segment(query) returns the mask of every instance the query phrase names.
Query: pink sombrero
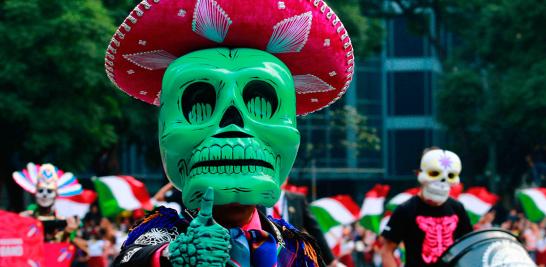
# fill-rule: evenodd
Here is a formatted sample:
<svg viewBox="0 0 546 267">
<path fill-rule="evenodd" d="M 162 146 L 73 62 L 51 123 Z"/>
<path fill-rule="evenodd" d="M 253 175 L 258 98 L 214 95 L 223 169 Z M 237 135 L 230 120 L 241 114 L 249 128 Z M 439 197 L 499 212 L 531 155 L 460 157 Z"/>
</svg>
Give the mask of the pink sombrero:
<svg viewBox="0 0 546 267">
<path fill-rule="evenodd" d="M 107 49 L 105 60 L 106 74 L 115 85 L 130 95 L 146 102 L 158 105 L 163 74 L 170 62 L 183 55 L 196 50 L 215 47 L 239 47 L 254 48 L 270 52 L 282 60 L 290 69 L 294 77 L 297 96 L 297 114 L 302 115 L 324 108 L 341 97 L 348 87 L 352 78 L 354 61 L 353 48 L 346 30 L 338 17 L 326 3 L 320 0 L 262 0 L 258 1 L 212 0 L 145 0 L 136 6 L 115 33 Z"/>
</svg>

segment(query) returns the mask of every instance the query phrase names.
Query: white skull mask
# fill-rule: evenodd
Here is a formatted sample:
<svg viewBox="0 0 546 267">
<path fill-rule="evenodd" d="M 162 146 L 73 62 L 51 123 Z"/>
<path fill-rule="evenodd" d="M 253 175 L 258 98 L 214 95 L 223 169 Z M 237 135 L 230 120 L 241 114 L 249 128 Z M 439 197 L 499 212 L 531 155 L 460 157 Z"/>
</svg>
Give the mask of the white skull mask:
<svg viewBox="0 0 546 267">
<path fill-rule="evenodd" d="M 38 174 L 38 182 L 36 190 L 35 198 L 38 205 L 45 208 L 51 207 L 54 203 L 57 196 L 57 180 L 59 179 L 56 167 L 50 164 L 43 164 L 40 168 Z"/>
<path fill-rule="evenodd" d="M 46 208 L 51 207 L 54 203 L 57 196 L 56 190 L 53 186 L 49 186 L 46 184 L 39 184 L 37 187 L 35 197 L 37 204 L 42 207 Z"/>
<path fill-rule="evenodd" d="M 435 149 L 425 153 L 421 159 L 420 170 L 418 177 L 419 182 L 423 185 L 423 197 L 428 200 L 437 204 L 442 204 L 447 200 L 451 186 L 459 183 L 460 181 L 459 175 L 462 167 L 459 157 L 453 152 L 445 150 Z"/>
</svg>

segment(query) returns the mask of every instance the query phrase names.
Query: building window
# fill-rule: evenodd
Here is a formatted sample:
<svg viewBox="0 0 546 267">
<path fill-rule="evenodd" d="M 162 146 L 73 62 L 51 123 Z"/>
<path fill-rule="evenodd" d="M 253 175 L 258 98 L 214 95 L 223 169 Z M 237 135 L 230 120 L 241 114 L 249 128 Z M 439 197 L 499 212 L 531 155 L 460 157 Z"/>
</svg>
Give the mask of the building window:
<svg viewBox="0 0 546 267">
<path fill-rule="evenodd" d="M 426 115 L 425 110 L 425 105 L 426 97 L 425 91 L 431 87 L 426 84 L 425 73 L 420 71 L 413 71 L 411 72 L 401 72 L 389 73 L 387 82 L 389 95 L 388 94 L 389 102 L 389 115 L 401 116 L 406 115 Z"/>
<path fill-rule="evenodd" d="M 408 24 L 406 19 L 402 17 L 398 17 L 391 20 L 389 24 L 388 30 L 390 31 L 389 37 L 389 49 L 388 53 L 389 57 L 423 57 L 427 56 L 425 49 L 425 45 L 424 38 L 415 33 L 411 32 L 411 29 L 408 28 Z"/>
<path fill-rule="evenodd" d="M 389 132 L 389 145 L 391 154 L 390 155 L 389 174 L 393 176 L 413 176 L 413 172 L 419 168 L 420 160 L 423 149 L 431 145 L 432 139 L 432 130 L 397 130 Z"/>
<path fill-rule="evenodd" d="M 373 72 L 363 71 L 358 71 L 358 76 L 356 80 L 356 90 L 357 88 L 356 94 L 359 101 L 376 101 L 381 102 L 381 82 L 382 78 L 381 73 L 377 71 Z"/>
</svg>

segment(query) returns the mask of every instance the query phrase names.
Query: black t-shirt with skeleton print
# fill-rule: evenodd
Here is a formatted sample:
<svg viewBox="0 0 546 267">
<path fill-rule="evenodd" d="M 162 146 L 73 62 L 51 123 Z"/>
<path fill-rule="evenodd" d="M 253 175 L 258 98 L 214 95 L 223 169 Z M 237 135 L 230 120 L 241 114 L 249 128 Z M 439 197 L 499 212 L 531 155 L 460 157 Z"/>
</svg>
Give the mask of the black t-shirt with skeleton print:
<svg viewBox="0 0 546 267">
<path fill-rule="evenodd" d="M 443 252 L 453 244 L 455 240 L 472 231 L 472 227 L 467 214 L 462 204 L 454 199 L 450 198 L 440 206 L 431 206 L 427 204 L 416 195 L 396 208 L 382 234 L 384 238 L 397 243 L 404 242 L 406 253 L 406 267 L 423 266 L 437 266 Z"/>
</svg>

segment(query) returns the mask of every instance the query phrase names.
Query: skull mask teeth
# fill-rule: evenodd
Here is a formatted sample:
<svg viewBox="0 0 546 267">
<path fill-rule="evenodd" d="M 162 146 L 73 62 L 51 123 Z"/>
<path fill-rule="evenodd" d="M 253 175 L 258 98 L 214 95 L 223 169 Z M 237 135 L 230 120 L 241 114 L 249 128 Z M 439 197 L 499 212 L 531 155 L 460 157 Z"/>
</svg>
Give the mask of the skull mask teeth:
<svg viewBox="0 0 546 267">
<path fill-rule="evenodd" d="M 208 146 L 203 145 L 193 150 L 188 168 L 189 172 L 185 175 L 190 178 L 202 174 L 244 174 L 265 173 L 273 178 L 278 167 L 276 157 L 271 150 L 271 148 L 251 139 L 247 139 L 241 144 L 232 144 L 225 142 L 221 142 L 225 144 L 215 144 Z"/>
<path fill-rule="evenodd" d="M 220 48 L 203 50 L 188 54 L 174 61 L 165 72 L 161 97 L 159 128 L 160 149 L 167 176 L 173 184 L 182 190 L 184 204 L 190 208 L 197 208 L 202 195 L 208 186 L 215 188 L 215 204 L 224 204 L 235 203 L 250 205 L 260 204 L 271 207 L 276 201 L 280 193 L 280 185 L 286 178 L 293 164 L 299 144 L 299 133 L 296 128 L 296 105 L 294 85 L 291 73 L 281 61 L 269 53 L 253 49 L 232 49 Z"/>
<path fill-rule="evenodd" d="M 419 182 L 423 185 L 423 196 L 430 201 L 440 204 L 446 201 L 449 195 L 450 187 L 459 183 L 460 180 L 459 175 L 461 171 L 461 162 L 458 156 L 453 152 L 445 150 L 436 149 L 426 152 L 421 159 L 421 168 L 418 177 Z"/>
</svg>

